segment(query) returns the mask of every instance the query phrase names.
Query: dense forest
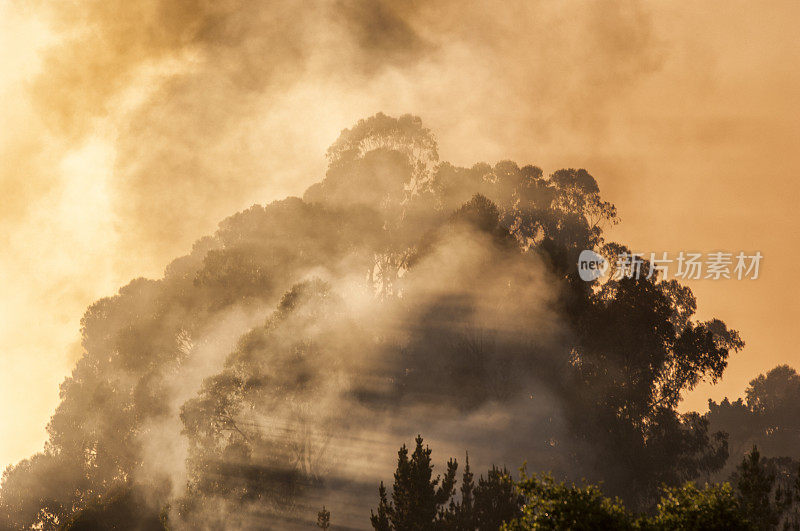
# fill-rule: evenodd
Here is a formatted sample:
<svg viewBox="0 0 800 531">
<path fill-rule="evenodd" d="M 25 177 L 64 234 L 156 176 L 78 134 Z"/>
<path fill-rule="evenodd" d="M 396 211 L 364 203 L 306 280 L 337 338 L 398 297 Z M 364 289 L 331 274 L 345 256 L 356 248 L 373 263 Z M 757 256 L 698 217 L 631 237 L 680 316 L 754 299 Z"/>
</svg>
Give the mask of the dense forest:
<svg viewBox="0 0 800 531">
<path fill-rule="evenodd" d="M 605 239 L 603 230 L 618 222 L 616 207 L 602 199 L 596 180 L 584 169 L 561 169 L 547 176 L 539 167 L 506 161 L 463 168 L 440 160 L 434 135 L 415 117 L 377 114 L 342 132 L 328 151 L 328 173 L 304 194 L 242 211 L 220 222 L 217 232 L 194 243 L 191 253 L 169 263 L 161 280 L 139 278 L 89 307 L 81 322 L 83 355 L 62 385 L 43 451 L 5 470 L 0 491 L 0 527 L 12 529 L 277 529 L 318 527 L 340 529 L 718 528 L 765 529 L 799 526 L 800 376 L 786 365 L 753 379 L 743 398 L 709 403 L 708 414 L 678 412 L 683 394 L 704 381 L 719 381 L 730 357 L 745 346 L 739 334 L 717 319 L 695 320 L 696 299 L 688 287 L 646 272 L 638 277 L 582 281 L 576 268 L 579 252 L 589 248 L 611 259 L 627 247 Z M 434 467 L 431 449 L 418 437 L 412 448 L 401 445 L 421 433 L 438 455 L 457 456 Z"/>
</svg>

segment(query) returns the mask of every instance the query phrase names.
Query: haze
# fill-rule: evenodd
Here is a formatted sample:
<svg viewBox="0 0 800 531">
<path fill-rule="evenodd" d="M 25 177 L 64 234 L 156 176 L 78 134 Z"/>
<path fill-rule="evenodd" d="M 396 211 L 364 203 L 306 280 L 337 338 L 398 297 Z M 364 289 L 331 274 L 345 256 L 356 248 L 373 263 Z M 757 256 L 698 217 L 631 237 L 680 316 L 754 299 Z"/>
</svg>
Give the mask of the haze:
<svg viewBox="0 0 800 531">
<path fill-rule="evenodd" d="M 605 199 L 617 205 L 622 222 L 608 234 L 641 251 L 760 251 L 765 256 L 759 280 L 688 282 L 699 299 L 698 317 L 717 316 L 741 333 L 748 346 L 733 356 L 721 384 L 697 388 L 684 402 L 685 408 L 703 410 L 708 397 L 740 396 L 749 379 L 779 363 L 800 363 L 792 334 L 800 313 L 792 278 L 800 252 L 796 249 L 800 121 L 799 42 L 795 35 L 800 9 L 798 2 L 611 3 L 597 2 L 492 2 L 466 9 L 461 3 L 328 1 L 308 10 L 288 1 L 271 3 L 146 1 L 0 3 L 0 151 L 1 227 L 0 305 L 0 464 L 9 464 L 42 448 L 45 426 L 58 400 L 58 386 L 80 355 L 79 322 L 88 304 L 138 276 L 159 277 L 171 258 L 187 253 L 193 240 L 213 231 L 220 219 L 250 205 L 300 194 L 326 172 L 325 150 L 345 127 L 377 112 L 417 114 L 436 135 L 442 159 L 463 165 L 509 159 L 537 164 L 548 172 L 564 167 L 584 167 L 596 177 Z"/>
</svg>

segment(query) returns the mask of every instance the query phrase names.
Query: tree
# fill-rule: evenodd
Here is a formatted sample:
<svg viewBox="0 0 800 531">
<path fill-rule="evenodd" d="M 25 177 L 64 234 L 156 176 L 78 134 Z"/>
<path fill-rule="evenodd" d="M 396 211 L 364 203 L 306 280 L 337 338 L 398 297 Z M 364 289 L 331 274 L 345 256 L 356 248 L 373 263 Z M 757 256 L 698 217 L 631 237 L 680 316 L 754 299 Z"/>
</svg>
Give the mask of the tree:
<svg viewBox="0 0 800 531">
<path fill-rule="evenodd" d="M 739 501 L 755 526 L 760 529 L 772 529 L 778 522 L 780 518 L 780 513 L 773 497 L 773 493 L 776 477 L 775 470 L 760 454 L 757 447 L 753 446 L 751 452 L 745 456 L 733 477 L 736 487 Z"/>
<path fill-rule="evenodd" d="M 392 528 L 392 523 L 390 520 L 390 515 L 393 509 L 387 499 L 387 493 L 383 482 L 381 482 L 379 488 L 379 506 L 378 504 L 377 515 L 371 511 L 371 515 L 370 519 L 373 527 L 376 531 L 390 531 Z"/>
<path fill-rule="evenodd" d="M 524 500 L 523 495 L 519 493 L 513 480 L 507 469 L 492 466 L 484 479 L 482 474 L 475 489 L 475 500 L 474 517 L 477 529 L 484 531 L 498 529 L 504 522 L 509 521 L 519 516 Z"/>
<path fill-rule="evenodd" d="M 785 457 L 800 458 L 800 386 L 800 376 L 793 368 L 783 365 L 774 368 L 750 381 L 749 385 L 745 392 L 745 397 L 731 402 L 727 397 L 719 403 L 710 400 L 708 418 L 712 429 L 724 431 L 729 434 L 729 442 L 731 454 L 735 459 L 730 463 L 725 472 L 727 476 L 737 464 L 740 457 L 745 455 L 753 445 L 757 445 L 762 454 L 769 457 Z"/>
<path fill-rule="evenodd" d="M 644 264 L 642 276 L 608 281 L 595 293 L 587 293 L 581 281 L 575 289 L 574 302 L 567 314 L 580 338 L 570 353 L 573 376 L 572 385 L 564 388 L 565 400 L 575 404 L 570 409 L 571 421 L 576 437 L 589 445 L 601 471 L 591 477 L 603 481 L 610 491 L 623 497 L 638 510 L 654 505 L 660 484 L 675 485 L 721 468 L 728 455 L 723 434 L 709 434 L 708 423 L 695 414 L 680 415 L 676 409 L 682 395 L 703 380 L 715 381 L 723 374 L 729 354 L 742 348 L 743 343 L 736 332 L 728 329 L 720 321 L 694 322 L 687 320 L 687 305 L 675 300 L 675 287 L 647 276 L 649 264 Z M 688 300 L 684 292 L 680 300 Z"/>
<path fill-rule="evenodd" d="M 604 497 L 599 489 L 594 485 L 577 486 L 563 482 L 556 482 L 552 476 L 546 474 L 527 477 L 523 469 L 523 475 L 517 485 L 525 500 L 521 516 L 504 524 L 503 529 L 509 531 L 539 529 L 549 529 L 558 530 L 562 529 L 583 530 L 606 529 L 633 529 L 631 517 L 620 501 Z"/>
<path fill-rule="evenodd" d="M 690 482 L 680 487 L 665 488 L 658 506 L 656 515 L 651 518 L 640 518 L 640 528 L 644 530 L 672 530 L 699 529 L 711 531 L 744 531 L 752 528 L 748 520 L 749 513 L 741 506 L 729 484 L 713 485 L 706 484 L 703 489 L 699 489 L 694 483 Z"/>
<path fill-rule="evenodd" d="M 446 519 L 452 529 L 460 531 L 465 530 L 474 530 L 477 526 L 477 521 L 475 507 L 475 486 L 472 473 L 470 469 L 468 452 L 465 458 L 465 465 L 462 477 L 462 481 L 460 489 L 461 497 L 460 501 L 451 500 Z"/>
<path fill-rule="evenodd" d="M 379 489 L 380 502 L 377 515 L 373 514 L 371 518 L 374 529 L 385 529 L 386 519 L 390 525 L 389 529 L 404 530 L 425 530 L 440 526 L 445 519 L 447 505 L 454 493 L 457 464 L 455 460 L 448 461 L 446 474 L 432 479 L 433 465 L 430 458 L 431 452 L 429 447 L 422 447 L 423 439 L 419 434 L 415 440 L 416 446 L 409 460 L 407 447 L 403 445 L 398 453 L 398 462 L 395 474 L 391 502 L 387 501 L 385 489 L 382 483 Z"/>
<path fill-rule="evenodd" d="M 324 178 L 303 195 L 236 212 L 167 267 L 162 279 L 136 279 L 88 309 L 81 323 L 82 357 L 61 387 L 61 401 L 50 422 L 45 451 L 6 470 L 0 492 L 0 506 L 12 528 L 53 528 L 134 478 L 145 483 L 154 498 L 172 502 L 181 517 L 205 523 L 212 500 L 221 520 L 246 519 L 245 508 L 257 505 L 262 514 L 292 512 L 300 496 L 332 477 L 331 440 L 381 416 L 389 422 L 414 414 L 431 423 L 472 423 L 473 413 L 487 406 L 519 408 L 512 439 L 542 450 L 540 456 L 558 476 L 577 470 L 638 509 L 656 504 L 660 483 L 675 485 L 717 469 L 727 454 L 725 442 L 700 415 L 676 411 L 682 394 L 704 380 L 716 381 L 742 341 L 719 321 L 696 322 L 692 291 L 656 276 L 587 283 L 577 278 L 575 264 L 580 250 L 615 251 L 625 246 L 604 240 L 603 228 L 617 221 L 616 208 L 602 200 L 596 180 L 586 169 L 560 169 L 547 176 L 539 167 L 507 161 L 461 168 L 438 160 L 434 136 L 413 115 L 394 118 L 378 114 L 344 131 L 328 152 L 329 166 Z M 448 515 L 455 480 L 449 470 L 431 492 L 430 455 L 414 451 L 377 509 L 377 525 L 409 522 L 411 508 L 438 524 Z M 513 486 L 505 470 L 492 470 L 474 486 L 474 519 L 515 512 Z M 177 485 L 161 459 L 187 447 L 186 484 Z M 552 420 L 543 406 L 558 412 Z M 173 433 L 178 420 L 184 431 Z"/>
<path fill-rule="evenodd" d="M 795 472 L 793 480 L 788 482 L 784 489 L 783 499 L 786 509 L 784 514 L 783 525 L 785 529 L 800 530 L 800 466 L 795 462 Z"/>
<path fill-rule="evenodd" d="M 763 457 L 755 444 L 752 449 L 743 459 L 731 476 L 731 480 L 736 488 L 736 494 L 740 504 L 746 512 L 754 528 L 761 529 L 772 529 L 777 527 L 784 529 L 797 529 L 800 525 L 800 463 L 788 457 L 771 458 Z"/>
<path fill-rule="evenodd" d="M 146 494 L 140 489 L 128 486 L 116 489 L 112 491 L 105 497 L 90 504 L 72 516 L 60 529 L 73 531 L 107 529 L 138 529 L 165 530 L 169 529 L 166 511 L 153 507 L 148 503 Z"/>
<path fill-rule="evenodd" d="M 549 474 L 522 478 L 517 487 L 526 496 L 522 516 L 505 524 L 502 529 L 511 530 L 555 529 L 639 529 L 643 531 L 677 531 L 689 529 L 716 531 L 743 531 L 753 529 L 746 510 L 739 502 L 730 484 L 706 484 L 701 490 L 692 481 L 678 487 L 666 487 L 662 490 L 661 498 L 652 515 L 642 514 L 637 516 L 627 510 L 619 499 L 606 498 L 596 485 L 577 486 L 562 482 L 557 484 Z"/>
<path fill-rule="evenodd" d="M 505 522 L 519 516 L 524 498 L 518 491 L 512 478 L 506 469 L 493 466 L 485 477 L 481 475 L 476 486 L 467 455 L 460 490 L 460 499 L 456 499 L 455 478 L 457 464 L 454 458 L 450 460 L 444 477 L 432 479 L 432 465 L 430 459 L 430 449 L 422 446 L 422 438 L 418 436 L 416 440 L 416 448 L 410 459 L 405 444 L 398 453 L 398 463 L 394 478 L 392 500 L 388 501 L 386 488 L 382 481 L 379 487 L 379 501 L 377 512 L 371 512 L 371 523 L 375 530 L 439 529 L 450 531 L 495 531 Z"/>
</svg>

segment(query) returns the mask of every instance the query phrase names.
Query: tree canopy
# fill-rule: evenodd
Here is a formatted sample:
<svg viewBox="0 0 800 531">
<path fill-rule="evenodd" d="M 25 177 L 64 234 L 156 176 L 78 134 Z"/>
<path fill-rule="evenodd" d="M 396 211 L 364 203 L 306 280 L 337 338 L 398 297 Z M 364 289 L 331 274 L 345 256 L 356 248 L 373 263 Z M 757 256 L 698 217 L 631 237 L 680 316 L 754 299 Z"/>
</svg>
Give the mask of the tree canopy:
<svg viewBox="0 0 800 531">
<path fill-rule="evenodd" d="M 584 282 L 576 274 L 577 255 L 585 248 L 608 254 L 625 247 L 606 240 L 603 229 L 618 222 L 616 207 L 602 200 L 596 179 L 585 169 L 562 169 L 547 176 L 539 167 L 506 161 L 464 168 L 440 161 L 435 139 L 418 117 L 377 114 L 344 131 L 329 149 L 327 175 L 303 195 L 249 208 L 222 221 L 214 234 L 197 240 L 190 253 L 168 264 L 162 279 L 137 279 L 89 307 L 81 323 L 83 355 L 60 387 L 61 402 L 50 420 L 44 451 L 8 468 L 3 475 L 0 506 L 10 526 L 54 529 L 124 485 L 145 489 L 157 515 L 166 510 L 173 522 L 225 522 L 245 527 L 306 514 L 315 521 L 321 495 L 332 490 L 351 494 L 350 503 L 364 503 L 364 477 L 377 478 L 385 465 L 364 456 L 393 446 L 395 437 L 425 429 L 449 444 L 472 445 L 491 461 L 527 460 L 538 469 L 597 482 L 637 510 L 656 505 L 662 483 L 673 486 L 722 469 L 729 453 L 725 435 L 708 428 L 714 419 L 676 410 L 682 395 L 703 380 L 716 381 L 743 341 L 720 320 L 695 321 L 695 298 L 687 287 L 657 277 Z M 399 491 L 386 492 L 377 519 L 403 518 L 412 504 L 426 519 L 449 512 L 455 462 L 440 479 L 413 476 L 413 481 L 439 493 L 423 507 L 403 494 L 411 487 L 401 482 Z M 460 507 L 473 503 L 478 515 L 482 491 L 504 489 L 500 468 L 477 483 Z M 755 385 L 751 411 L 772 423 L 773 396 Z M 417 448 L 402 466 L 424 472 L 429 454 Z M 598 502 L 588 491 L 582 501 Z M 333 518 L 341 509 L 328 504 Z"/>
</svg>

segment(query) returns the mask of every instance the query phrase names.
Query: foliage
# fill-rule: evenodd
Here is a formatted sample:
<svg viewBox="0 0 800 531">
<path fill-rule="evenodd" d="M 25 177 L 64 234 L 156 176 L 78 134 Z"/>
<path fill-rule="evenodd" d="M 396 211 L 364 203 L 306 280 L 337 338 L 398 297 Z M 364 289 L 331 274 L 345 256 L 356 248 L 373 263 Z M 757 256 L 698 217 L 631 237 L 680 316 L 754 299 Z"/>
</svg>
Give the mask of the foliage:
<svg viewBox="0 0 800 531">
<path fill-rule="evenodd" d="M 222 519 L 243 514 L 252 504 L 271 516 L 294 511 L 299 496 L 326 483 L 334 461 L 330 441 L 377 419 L 392 424 L 413 411 L 435 422 L 464 423 L 481 408 L 505 409 L 517 416 L 513 434 L 560 475 L 577 470 L 638 510 L 654 506 L 661 483 L 673 486 L 720 469 L 729 452 L 723 435 L 697 414 L 676 411 L 682 395 L 703 380 L 716 381 L 743 341 L 720 321 L 694 321 L 695 300 L 689 289 L 654 276 L 586 283 L 577 278 L 576 258 L 584 248 L 612 254 L 625 246 L 606 241 L 602 230 L 618 221 L 615 207 L 601 198 L 598 183 L 587 170 L 566 168 L 546 175 L 539 167 L 506 161 L 462 167 L 439 161 L 435 139 L 418 117 L 375 115 L 344 131 L 328 152 L 327 175 L 302 196 L 251 207 L 222 221 L 214 234 L 198 240 L 189 254 L 169 263 L 162 279 L 135 279 L 114 295 L 90 305 L 81 323 L 83 355 L 60 387 L 61 401 L 49 423 L 45 450 L 5 470 L 0 494 L 0 509 L 11 527 L 51 529 L 135 479 L 147 485 L 157 508 L 169 501 L 180 518 L 204 520 L 204 510 L 212 506 Z M 385 490 L 376 515 L 381 526 L 410 519 L 409 506 L 421 511 L 422 519 L 467 518 L 469 502 L 460 501 L 450 514 L 454 480 L 449 470 L 440 481 L 402 474 L 390 494 Z M 515 508 L 507 473 L 496 468 L 474 485 L 473 517 L 479 527 L 488 514 Z M 430 458 L 415 452 L 402 466 L 424 473 Z M 164 467 L 163 456 L 179 456 L 188 447 L 187 462 Z M 754 411 L 766 419 L 773 402 L 765 399 Z M 442 490 L 433 501 L 412 493 Z"/>
<path fill-rule="evenodd" d="M 743 507 L 754 521 L 761 523 L 764 529 L 770 529 L 778 523 L 778 516 L 776 508 L 771 496 L 776 477 L 774 470 L 763 461 L 757 448 L 754 446 L 751 452 L 745 457 L 734 475 L 739 500 Z"/>
<path fill-rule="evenodd" d="M 632 529 L 632 518 L 619 500 L 604 497 L 599 488 L 592 485 L 579 486 L 555 481 L 550 475 L 544 474 L 527 477 L 523 469 L 523 475 L 518 484 L 519 490 L 526 499 L 519 518 L 506 522 L 502 529 L 509 530 L 542 529 L 566 529 L 581 530 L 604 529 Z"/>
<path fill-rule="evenodd" d="M 145 500 L 146 494 L 139 489 L 129 487 L 117 488 L 101 500 L 93 502 L 75 514 L 60 528 L 74 531 L 104 529 L 130 529 L 169 530 L 168 519 L 165 511 L 154 510 Z"/>
<path fill-rule="evenodd" d="M 371 512 L 371 523 L 375 530 L 414 530 L 437 529 L 458 531 L 463 530 L 497 530 L 504 520 L 513 518 L 519 514 L 522 498 L 517 492 L 513 481 L 506 471 L 493 467 L 486 478 L 481 476 L 476 487 L 467 457 L 463 474 L 459 501 L 455 497 L 457 462 L 453 459 L 448 461 L 445 475 L 431 480 L 433 465 L 430 459 L 431 449 L 422 446 L 422 436 L 417 436 L 415 450 L 409 460 L 407 447 L 403 445 L 398 453 L 398 462 L 390 501 L 387 497 L 387 491 L 382 481 L 379 487 L 379 500 L 377 512 Z"/>
<path fill-rule="evenodd" d="M 474 512 L 477 529 L 484 531 L 499 529 L 503 522 L 509 521 L 518 516 L 524 501 L 523 496 L 519 493 L 508 469 L 493 466 L 489 470 L 485 479 L 482 475 L 475 490 L 475 507 Z"/>
<path fill-rule="evenodd" d="M 420 530 L 433 528 L 437 523 L 442 521 L 444 511 L 454 492 L 457 464 L 455 460 L 450 460 L 447 465 L 447 469 L 443 477 L 432 478 L 431 449 L 422 445 L 423 439 L 418 435 L 415 449 L 409 460 L 407 447 L 403 445 L 399 451 L 397 469 L 395 473 L 391 501 L 387 501 L 385 489 L 382 482 L 379 491 L 379 501 L 378 514 L 372 514 L 371 521 L 375 529 L 387 529 L 386 525 L 388 521 L 388 529 L 409 530 Z"/>
<path fill-rule="evenodd" d="M 751 380 L 744 397 L 732 402 L 726 398 L 719 403 L 709 400 L 709 411 L 707 415 L 711 429 L 723 431 L 729 434 L 729 441 L 732 461 L 723 474 L 729 474 L 739 461 L 755 444 L 762 454 L 769 457 L 789 456 L 798 459 L 800 455 L 797 450 L 800 446 L 800 376 L 792 367 L 781 365 Z"/>
<path fill-rule="evenodd" d="M 504 529 L 508 530 L 561 529 L 626 529 L 648 531 L 666 531 L 690 529 L 715 530 L 742 530 L 775 529 L 780 520 L 780 529 L 796 529 L 795 514 L 780 519 L 780 511 L 787 507 L 779 505 L 800 493 L 800 482 L 795 477 L 790 487 L 791 493 L 775 494 L 775 470 L 754 449 L 740 466 L 735 490 L 729 483 L 706 484 L 701 488 L 691 481 L 675 487 L 663 486 L 660 492 L 660 500 L 649 514 L 630 512 L 620 499 L 606 497 L 597 485 L 558 482 L 549 474 L 536 474 L 528 476 L 524 467 L 519 480 L 514 482 L 506 472 L 493 466 L 487 479 L 481 478 L 476 488 L 467 460 L 462 478 L 460 500 L 455 497 L 454 481 L 456 465 L 452 459 L 448 464 L 448 472 L 440 490 L 433 489 L 439 479 L 431 481 L 430 449 L 422 446 L 422 438 L 418 436 L 415 454 L 409 461 L 405 445 L 400 449 L 391 502 L 387 498 L 387 490 L 382 482 L 379 488 L 379 504 L 377 513 L 373 512 L 371 518 L 373 528 L 378 530 L 429 529 L 464 531 Z M 449 507 L 443 508 L 444 496 L 450 496 Z M 418 477 L 420 481 L 415 484 L 413 477 Z"/>
<path fill-rule="evenodd" d="M 702 529 L 707 530 L 731 531 L 751 529 L 748 519 L 748 513 L 740 506 L 729 484 L 707 484 L 700 490 L 694 483 L 690 482 L 680 487 L 665 488 L 657 508 L 657 514 L 649 519 L 644 519 L 639 523 L 643 529 L 664 530 Z"/>
<path fill-rule="evenodd" d="M 800 512 L 800 465 L 794 460 L 787 458 L 768 458 L 762 457 L 757 447 L 753 446 L 752 450 L 745 456 L 731 477 L 736 488 L 737 498 L 757 529 L 771 529 L 777 526 L 788 529 L 797 527 L 800 522 L 797 517 Z"/>
</svg>

